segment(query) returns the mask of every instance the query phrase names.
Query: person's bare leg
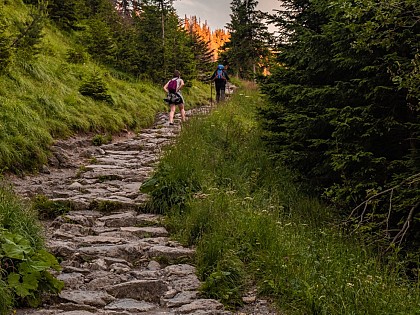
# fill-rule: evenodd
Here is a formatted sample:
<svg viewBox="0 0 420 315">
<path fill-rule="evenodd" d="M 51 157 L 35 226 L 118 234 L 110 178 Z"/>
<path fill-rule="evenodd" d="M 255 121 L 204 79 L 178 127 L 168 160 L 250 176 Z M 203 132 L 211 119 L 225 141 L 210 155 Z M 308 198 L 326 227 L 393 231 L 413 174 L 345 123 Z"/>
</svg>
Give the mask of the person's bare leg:
<svg viewBox="0 0 420 315">
<path fill-rule="evenodd" d="M 172 104 L 170 106 L 169 121 L 170 124 L 173 124 L 175 111 L 176 107 L 176 105 Z"/>
<path fill-rule="evenodd" d="M 184 104 L 179 104 L 179 108 L 181 115 L 182 122 L 185 122 L 186 120 L 186 116 L 184 106 Z"/>
</svg>

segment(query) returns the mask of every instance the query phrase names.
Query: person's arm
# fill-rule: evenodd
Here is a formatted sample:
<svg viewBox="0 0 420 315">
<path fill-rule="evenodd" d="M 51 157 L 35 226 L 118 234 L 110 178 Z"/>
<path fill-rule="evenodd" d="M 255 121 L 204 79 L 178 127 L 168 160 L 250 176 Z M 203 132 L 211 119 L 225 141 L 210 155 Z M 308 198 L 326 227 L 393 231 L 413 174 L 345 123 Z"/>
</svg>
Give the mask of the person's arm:
<svg viewBox="0 0 420 315">
<path fill-rule="evenodd" d="M 183 80 L 181 78 L 180 80 L 180 84 L 177 90 L 177 92 L 181 90 L 181 88 L 185 85 Z"/>
<path fill-rule="evenodd" d="M 226 71 L 224 71 L 225 77 L 228 82 L 230 79 Z"/>
<path fill-rule="evenodd" d="M 216 72 L 218 71 L 213 72 L 213 73 L 209 80 L 212 81 L 215 79 L 216 75 Z"/>
<path fill-rule="evenodd" d="M 168 87 L 169 81 L 168 81 L 163 88 L 167 94 L 168 92 L 169 94 Z"/>
</svg>

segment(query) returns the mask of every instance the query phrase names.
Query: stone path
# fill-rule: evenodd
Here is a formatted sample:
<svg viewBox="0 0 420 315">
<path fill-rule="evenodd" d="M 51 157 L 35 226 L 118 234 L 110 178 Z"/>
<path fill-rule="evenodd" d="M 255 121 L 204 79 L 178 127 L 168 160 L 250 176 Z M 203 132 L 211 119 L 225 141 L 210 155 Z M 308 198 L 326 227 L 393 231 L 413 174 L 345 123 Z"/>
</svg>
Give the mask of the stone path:
<svg viewBox="0 0 420 315">
<path fill-rule="evenodd" d="M 112 314 L 176 315 L 181 314 L 206 315 L 225 315 L 233 313 L 225 310 L 222 304 L 215 300 L 202 298 L 199 292 L 200 282 L 195 273 L 195 269 L 190 263 L 194 256 L 194 249 L 186 248 L 171 240 L 158 215 L 138 213 L 148 196 L 139 192 L 140 184 L 150 176 L 164 146 L 172 143 L 180 130 L 179 117 L 175 126 L 167 126 L 167 114 L 160 114 L 153 126 L 136 135 L 128 134 L 110 144 L 95 147 L 88 137 L 57 142 L 53 149 L 54 155 L 38 176 L 14 177 L 10 178 L 17 193 L 25 197 L 42 194 L 52 200 L 71 202 L 73 211 L 46 224 L 47 245 L 50 251 L 59 258 L 63 269 L 57 277 L 65 282 L 65 287 L 59 296 L 49 300 L 40 309 L 18 310 L 17 314 L 103 315 Z M 274 314 L 264 302 L 251 297 L 251 304 L 235 314 Z M 187 116 L 208 112 L 208 107 L 187 112 Z"/>
</svg>

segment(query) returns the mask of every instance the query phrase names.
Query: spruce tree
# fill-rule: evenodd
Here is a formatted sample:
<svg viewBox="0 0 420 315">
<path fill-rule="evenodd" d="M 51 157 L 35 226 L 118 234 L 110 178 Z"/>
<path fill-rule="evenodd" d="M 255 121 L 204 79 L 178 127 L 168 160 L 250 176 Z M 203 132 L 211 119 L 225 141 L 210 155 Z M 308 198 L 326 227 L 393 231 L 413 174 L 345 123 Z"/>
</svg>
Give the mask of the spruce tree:
<svg viewBox="0 0 420 315">
<path fill-rule="evenodd" d="M 206 41 L 198 34 L 192 31 L 189 35 L 192 51 L 194 55 L 195 62 L 197 66 L 197 70 L 200 76 L 200 77 L 204 78 L 212 70 L 213 66 L 213 50 L 209 49 L 210 45 L 210 41 Z"/>
<path fill-rule="evenodd" d="M 0 73 L 3 73 L 7 68 L 10 62 L 11 51 L 10 46 L 10 39 L 6 32 L 7 30 L 7 25 L 3 18 L 2 7 L 0 7 Z"/>
<path fill-rule="evenodd" d="M 40 50 L 40 45 L 44 36 L 43 32 L 43 28 L 45 23 L 46 13 L 46 7 L 44 2 L 40 2 L 38 6 L 31 7 L 30 20 L 22 22 L 17 23 L 18 32 L 15 37 L 11 44 L 11 49 L 12 47 L 20 58 L 20 60 L 29 60 L 36 57 Z"/>
<path fill-rule="evenodd" d="M 80 3 L 78 0 L 50 0 L 48 3 L 48 14 L 51 19 L 61 28 L 65 30 L 77 29 L 78 16 L 77 15 L 77 8 Z"/>
<path fill-rule="evenodd" d="M 108 65 L 114 65 L 116 45 L 110 26 L 99 16 L 96 17 L 89 19 L 88 24 L 88 28 L 84 37 L 84 41 L 86 45 L 88 51 L 95 59 L 104 63 Z"/>
<path fill-rule="evenodd" d="M 254 78 L 261 70 L 260 64 L 269 54 L 268 44 L 270 36 L 266 26 L 262 21 L 262 12 L 255 10 L 259 1 L 253 0 L 233 0 L 231 3 L 231 22 L 227 24 L 227 28 L 230 33 L 230 41 L 226 42 L 221 49 L 223 52 L 222 57 L 237 76 L 247 79 Z"/>
</svg>

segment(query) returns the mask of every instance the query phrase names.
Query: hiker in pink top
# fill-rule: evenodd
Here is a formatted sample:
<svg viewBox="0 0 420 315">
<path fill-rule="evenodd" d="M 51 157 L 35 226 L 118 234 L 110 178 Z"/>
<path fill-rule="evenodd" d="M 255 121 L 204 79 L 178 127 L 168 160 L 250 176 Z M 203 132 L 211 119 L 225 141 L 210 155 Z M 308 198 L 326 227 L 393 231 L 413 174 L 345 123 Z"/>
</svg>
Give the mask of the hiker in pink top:
<svg viewBox="0 0 420 315">
<path fill-rule="evenodd" d="M 184 81 L 180 77 L 180 73 L 177 69 L 174 72 L 174 77 L 166 83 L 166 84 L 163 88 L 167 93 L 168 95 L 165 101 L 169 103 L 170 107 L 169 121 L 169 125 L 174 125 L 174 116 L 176 108 L 176 105 L 178 105 L 181 114 L 181 118 L 184 123 L 185 117 L 184 100 L 181 93 L 181 89 L 184 85 Z"/>
</svg>

